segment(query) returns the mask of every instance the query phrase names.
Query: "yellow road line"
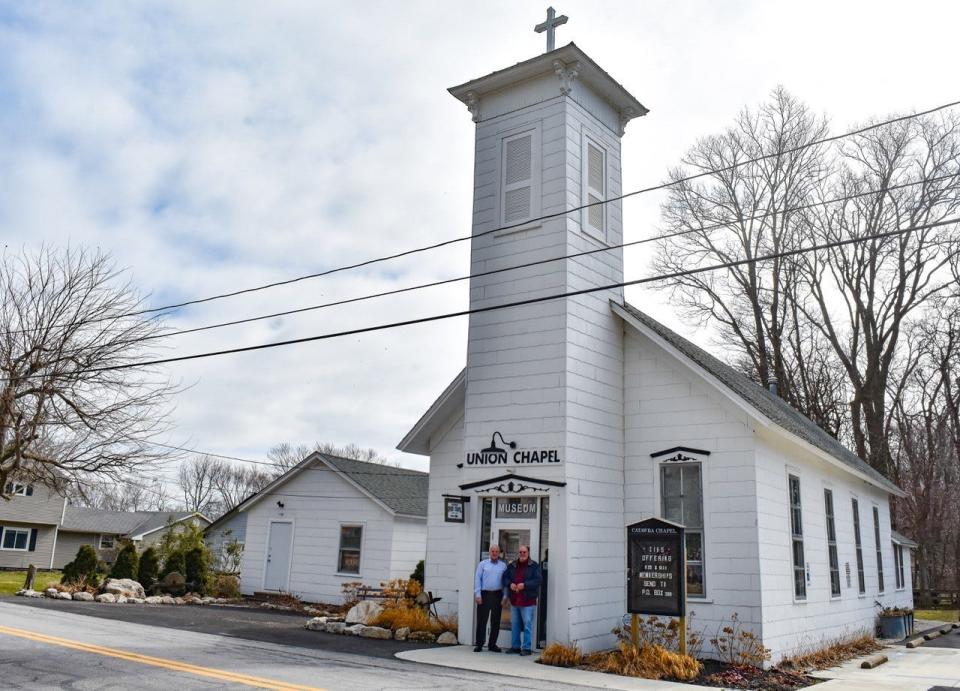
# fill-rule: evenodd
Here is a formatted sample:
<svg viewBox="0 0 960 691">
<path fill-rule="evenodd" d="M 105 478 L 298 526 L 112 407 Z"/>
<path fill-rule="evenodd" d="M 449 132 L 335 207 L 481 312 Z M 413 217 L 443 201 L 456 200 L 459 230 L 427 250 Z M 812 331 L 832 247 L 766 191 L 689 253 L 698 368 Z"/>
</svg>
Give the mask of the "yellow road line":
<svg viewBox="0 0 960 691">
<path fill-rule="evenodd" d="M 4 626 L 0 626 L 0 634 L 5 634 L 30 640 L 125 660 L 223 681 L 229 681 L 258 688 L 271 689 L 282 691 L 324 691 L 317 687 L 305 686 L 212 668 L 105 647 Z"/>
</svg>

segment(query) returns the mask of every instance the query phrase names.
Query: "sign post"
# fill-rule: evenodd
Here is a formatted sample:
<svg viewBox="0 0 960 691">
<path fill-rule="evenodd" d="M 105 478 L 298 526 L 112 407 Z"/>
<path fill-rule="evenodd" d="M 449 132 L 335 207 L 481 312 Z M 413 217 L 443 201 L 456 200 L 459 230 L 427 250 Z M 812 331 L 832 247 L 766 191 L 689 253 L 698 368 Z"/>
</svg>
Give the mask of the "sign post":
<svg viewBox="0 0 960 691">
<path fill-rule="evenodd" d="M 677 524 L 657 518 L 652 518 L 627 526 L 627 596 L 628 612 L 632 615 L 631 626 L 631 637 L 635 646 L 638 642 L 638 614 L 678 617 L 680 626 L 679 636 L 680 652 L 686 655 L 686 569 L 684 528 Z"/>
</svg>

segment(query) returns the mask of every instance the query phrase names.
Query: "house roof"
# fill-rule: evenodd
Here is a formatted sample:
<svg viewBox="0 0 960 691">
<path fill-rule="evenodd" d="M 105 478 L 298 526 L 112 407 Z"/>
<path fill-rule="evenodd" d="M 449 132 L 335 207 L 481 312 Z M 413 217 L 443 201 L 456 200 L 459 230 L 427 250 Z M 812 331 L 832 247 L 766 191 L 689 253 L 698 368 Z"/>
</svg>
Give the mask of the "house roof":
<svg viewBox="0 0 960 691">
<path fill-rule="evenodd" d="M 427 518 L 428 473 L 363 461 L 348 459 L 314 451 L 302 461 L 254 495 L 249 497 L 236 507 L 237 512 L 246 510 L 314 464 L 321 463 L 328 466 L 392 514 L 422 518 Z"/>
<path fill-rule="evenodd" d="M 464 368 L 451 382 L 407 434 L 399 443 L 397 447 L 401 451 L 423 455 L 429 455 L 430 451 L 429 443 L 436 426 L 444 421 L 457 410 L 462 408 L 464 404 L 466 369 Z"/>
<path fill-rule="evenodd" d="M 895 530 L 891 530 L 891 536 L 893 541 L 903 546 L 914 549 L 920 546 L 914 541 Z"/>
<path fill-rule="evenodd" d="M 885 477 L 781 398 L 734 369 L 628 303 L 611 303 L 616 312 L 619 308 L 717 380 L 756 411 L 779 427 L 831 456 L 859 474 L 867 476 L 872 483 L 900 496 L 902 491 Z"/>
<path fill-rule="evenodd" d="M 193 516 L 209 521 L 201 513 L 186 511 L 142 511 L 138 512 L 114 511 L 67 505 L 60 529 L 69 532 L 86 532 L 122 535 L 137 537 L 163 528 L 170 522 L 176 523 Z"/>
</svg>

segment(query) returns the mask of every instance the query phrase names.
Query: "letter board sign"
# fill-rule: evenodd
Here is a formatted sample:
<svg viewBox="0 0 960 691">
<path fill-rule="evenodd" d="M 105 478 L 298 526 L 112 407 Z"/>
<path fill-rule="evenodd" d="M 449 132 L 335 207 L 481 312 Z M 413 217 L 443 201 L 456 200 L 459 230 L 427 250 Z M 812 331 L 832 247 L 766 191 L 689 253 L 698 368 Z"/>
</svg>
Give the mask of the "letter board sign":
<svg viewBox="0 0 960 691">
<path fill-rule="evenodd" d="M 627 527 L 627 598 L 628 612 L 632 614 L 646 614 L 685 617 L 685 608 L 684 529 L 680 526 L 654 517 Z"/>
</svg>

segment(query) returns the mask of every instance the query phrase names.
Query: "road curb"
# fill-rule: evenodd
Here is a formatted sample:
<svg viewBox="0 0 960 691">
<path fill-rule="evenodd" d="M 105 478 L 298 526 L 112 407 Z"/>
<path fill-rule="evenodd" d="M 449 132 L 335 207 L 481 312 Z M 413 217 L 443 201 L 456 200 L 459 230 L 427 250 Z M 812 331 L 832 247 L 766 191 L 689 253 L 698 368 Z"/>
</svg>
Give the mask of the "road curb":
<svg viewBox="0 0 960 691">
<path fill-rule="evenodd" d="M 939 637 L 941 632 L 937 631 L 933 631 L 923 635 L 924 640 L 929 641 Z"/>
<path fill-rule="evenodd" d="M 889 661 L 888 658 L 885 654 L 878 654 L 864 660 L 860 665 L 862 669 L 873 669 Z"/>
<path fill-rule="evenodd" d="M 923 645 L 925 641 L 921 638 L 917 638 L 912 640 L 911 640 L 906 643 L 906 648 L 910 649 L 914 649 Z"/>
</svg>

